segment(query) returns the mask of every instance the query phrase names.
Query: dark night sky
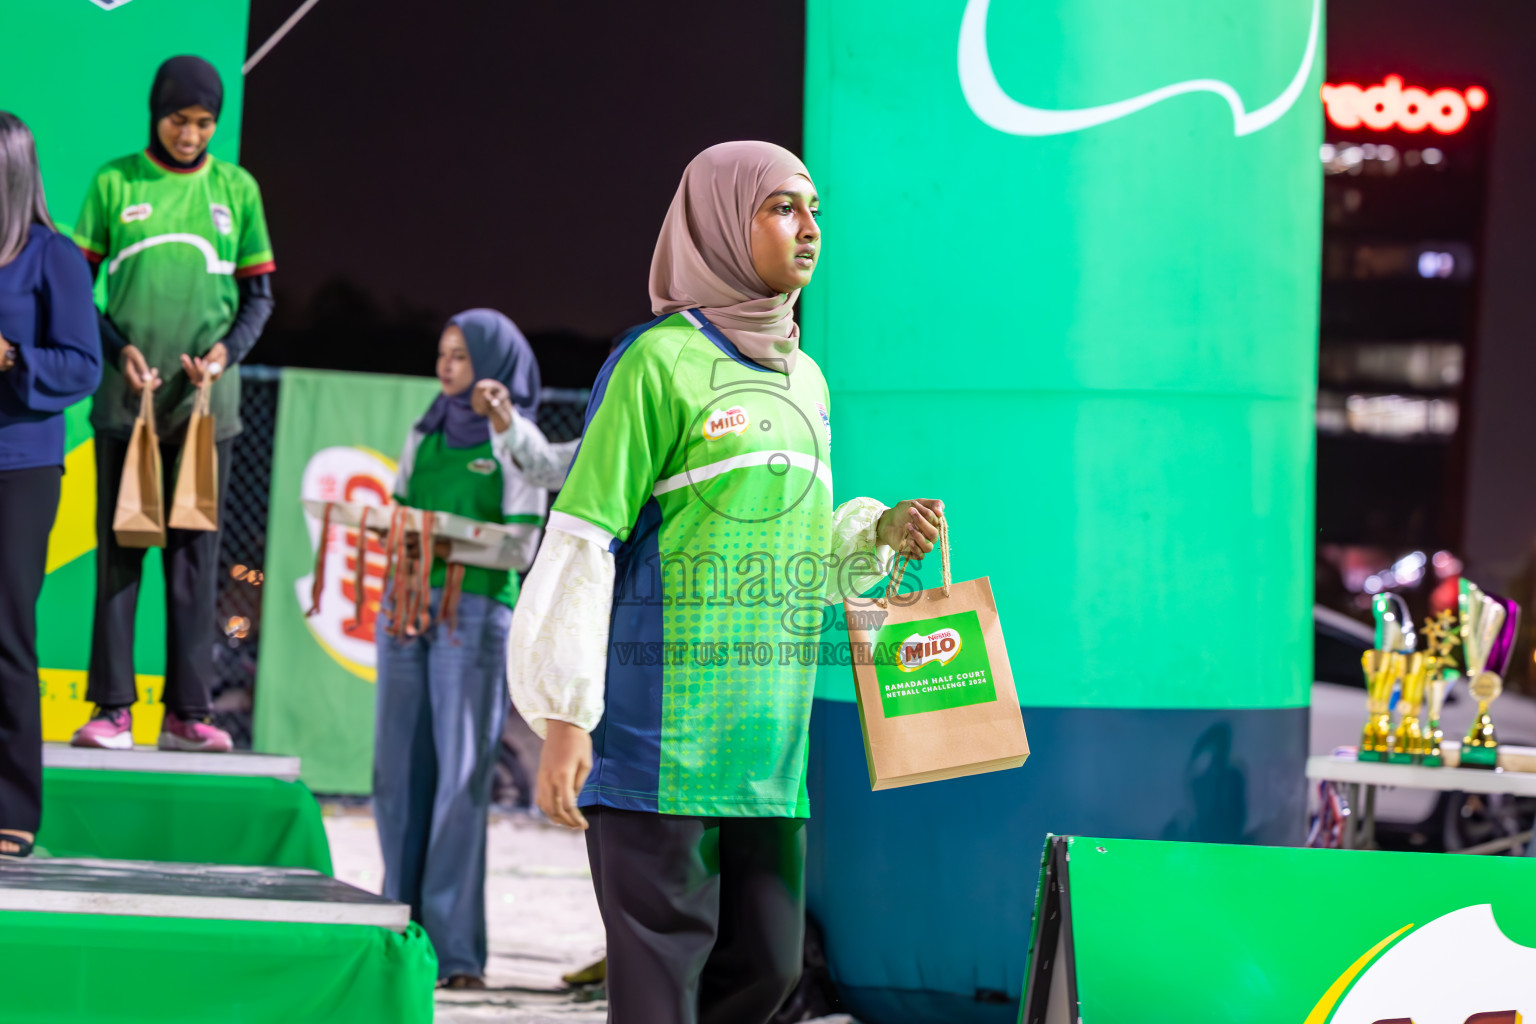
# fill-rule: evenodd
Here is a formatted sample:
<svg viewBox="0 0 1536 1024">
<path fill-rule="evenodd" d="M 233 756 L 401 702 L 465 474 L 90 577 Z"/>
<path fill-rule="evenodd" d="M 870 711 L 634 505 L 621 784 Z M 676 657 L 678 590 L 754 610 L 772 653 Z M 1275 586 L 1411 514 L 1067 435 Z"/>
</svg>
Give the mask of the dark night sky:
<svg viewBox="0 0 1536 1024">
<path fill-rule="evenodd" d="M 1478 332 L 1467 415 L 1470 443 L 1463 551 L 1471 575 L 1490 586 L 1504 586 L 1526 566 L 1536 575 L 1536 475 L 1527 471 L 1536 439 L 1536 403 L 1530 400 L 1536 373 L 1536 308 L 1531 281 L 1536 264 L 1531 241 L 1536 237 L 1536 64 L 1531 43 L 1536 37 L 1536 7 L 1499 0 L 1334 0 L 1328 7 L 1328 68 L 1359 80 L 1379 81 L 1383 74 L 1398 73 L 1420 82 L 1485 84 L 1492 98 L 1486 115 L 1493 121 L 1493 152 L 1489 175 Z"/>
<path fill-rule="evenodd" d="M 429 373 L 435 337 L 446 315 L 473 304 L 500 307 L 530 333 L 550 385 L 589 384 L 615 332 L 649 317 L 645 278 L 656 233 L 685 161 L 704 146 L 730 138 L 759 137 L 800 149 L 805 5 L 798 0 L 752 4 L 699 0 L 523 4 L 482 0 L 322 0 L 247 80 L 242 159 L 262 184 L 278 257 L 278 312 L 252 358 L 263 363 Z M 1529 286 L 1536 215 L 1536 62 L 1530 58 L 1536 8 L 1503 0 L 1335 0 L 1329 6 L 1329 65 L 1362 77 L 1396 71 L 1435 81 L 1487 83 L 1496 123 L 1471 431 L 1467 551 L 1475 570 L 1497 579 L 1531 556 L 1536 476 L 1522 470 L 1536 441 L 1536 404 L 1528 399 L 1536 369 L 1536 309 Z M 251 47 L 257 46 L 296 8 L 300 0 L 252 0 Z"/>
<path fill-rule="evenodd" d="M 440 321 L 461 308 L 486 304 L 505 311 L 535 340 L 549 385 L 589 384 L 612 335 L 650 317 L 645 278 L 657 231 L 686 161 L 706 145 L 733 138 L 763 138 L 799 150 L 802 117 L 804 5 L 790 0 L 751 5 L 689 0 L 671 2 L 526 4 L 409 0 L 322 0 L 247 78 L 241 158 L 262 186 L 278 260 L 278 312 L 254 359 L 258 362 L 428 373 Z M 249 39 L 253 51 L 295 9 L 298 0 L 253 0 Z"/>
</svg>

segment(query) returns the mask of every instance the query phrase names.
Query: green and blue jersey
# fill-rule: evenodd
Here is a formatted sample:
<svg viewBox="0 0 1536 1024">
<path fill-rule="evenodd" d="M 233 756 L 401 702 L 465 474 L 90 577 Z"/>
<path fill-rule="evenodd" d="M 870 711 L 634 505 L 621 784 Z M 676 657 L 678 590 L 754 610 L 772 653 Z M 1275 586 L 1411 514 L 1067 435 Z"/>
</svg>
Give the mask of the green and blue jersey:
<svg viewBox="0 0 1536 1024">
<path fill-rule="evenodd" d="M 594 765 L 580 804 L 693 815 L 808 816 L 805 776 L 816 658 L 799 658 L 797 648 L 819 638 L 825 609 L 832 515 L 827 386 L 817 364 L 802 352 L 792 375 L 770 370 L 748 359 L 696 309 L 658 319 L 632 333 L 608 359 L 593 389 L 584 438 L 549 519 L 552 526 L 600 544 L 615 553 L 616 578 L 609 634 L 604 717 L 593 733 Z"/>
</svg>

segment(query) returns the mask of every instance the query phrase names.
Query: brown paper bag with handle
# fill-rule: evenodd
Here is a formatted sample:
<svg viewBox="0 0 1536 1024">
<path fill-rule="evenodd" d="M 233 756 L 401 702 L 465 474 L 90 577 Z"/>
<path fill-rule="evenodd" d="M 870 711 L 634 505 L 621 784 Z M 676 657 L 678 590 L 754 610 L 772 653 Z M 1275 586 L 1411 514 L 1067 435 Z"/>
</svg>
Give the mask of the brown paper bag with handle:
<svg viewBox="0 0 1536 1024">
<path fill-rule="evenodd" d="M 181 455 L 169 519 L 170 528 L 199 531 L 216 531 L 218 527 L 218 509 L 217 460 L 215 444 L 215 418 L 210 411 L 210 396 L 211 380 L 198 387 Z"/>
<path fill-rule="evenodd" d="M 120 546 L 133 548 L 164 547 L 166 526 L 163 499 L 163 483 L 160 450 L 155 427 L 152 388 L 142 388 L 140 410 L 134 425 L 127 451 L 113 521 L 114 534 Z"/>
<path fill-rule="evenodd" d="M 943 586 L 900 596 L 896 594 L 908 560 L 898 561 L 883 598 L 845 600 L 856 693 L 873 791 L 1018 767 L 1027 759 L 1029 748 L 989 578 L 951 583 L 947 521 L 941 518 L 939 539 Z"/>
</svg>

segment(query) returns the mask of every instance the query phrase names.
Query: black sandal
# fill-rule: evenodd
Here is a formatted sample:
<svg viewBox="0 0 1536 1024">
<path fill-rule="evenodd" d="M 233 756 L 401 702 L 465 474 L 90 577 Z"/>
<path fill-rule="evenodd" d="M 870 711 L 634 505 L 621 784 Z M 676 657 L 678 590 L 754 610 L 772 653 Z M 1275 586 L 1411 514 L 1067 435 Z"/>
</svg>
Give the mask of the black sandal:
<svg viewBox="0 0 1536 1024">
<path fill-rule="evenodd" d="M 35 850 L 35 841 L 25 839 L 20 836 L 9 833 L 0 833 L 0 843 L 9 843 L 20 848 L 16 851 L 10 851 L 0 850 L 0 860 L 22 860 L 30 857 Z"/>
<path fill-rule="evenodd" d="M 449 990 L 485 990 L 487 986 L 483 978 L 478 976 L 465 974 L 454 974 L 439 985 L 441 988 Z"/>
</svg>

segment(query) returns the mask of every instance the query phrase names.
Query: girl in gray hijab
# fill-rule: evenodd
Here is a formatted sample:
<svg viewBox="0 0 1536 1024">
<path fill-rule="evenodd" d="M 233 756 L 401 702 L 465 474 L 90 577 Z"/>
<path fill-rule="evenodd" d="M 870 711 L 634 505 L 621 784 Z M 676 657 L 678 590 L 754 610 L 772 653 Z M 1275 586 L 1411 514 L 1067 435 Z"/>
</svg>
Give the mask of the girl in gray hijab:
<svg viewBox="0 0 1536 1024">
<path fill-rule="evenodd" d="M 831 580 L 853 578 L 896 548 L 918 558 L 936 539 L 942 502 L 910 499 L 890 509 L 870 497 L 832 503 L 829 394 L 817 362 L 801 351 L 792 307 L 820 259 L 819 198 L 807 168 L 787 149 L 764 142 L 732 142 L 709 148 L 688 164 L 659 236 L 649 276 L 654 320 L 625 337 L 594 384 L 586 431 L 513 620 L 508 669 L 515 706 L 545 739 L 536 789 L 540 807 L 557 823 L 585 830 L 595 889 L 607 932 L 609 1019 L 620 1024 L 766 1024 L 801 973 L 808 731 L 816 667 L 780 653 L 806 646 L 805 621 L 821 624 Z M 812 584 L 795 576 L 796 565 L 829 567 Z M 741 659 L 748 650 L 770 652 L 767 661 Z"/>
</svg>

